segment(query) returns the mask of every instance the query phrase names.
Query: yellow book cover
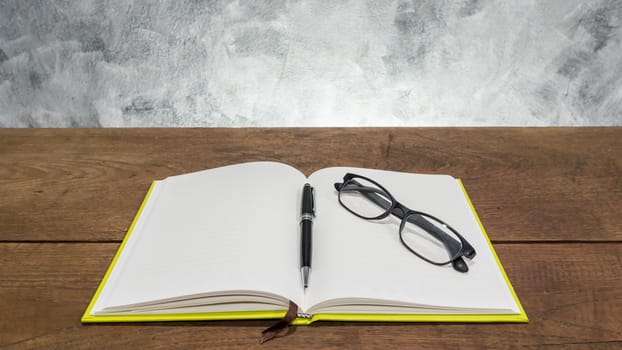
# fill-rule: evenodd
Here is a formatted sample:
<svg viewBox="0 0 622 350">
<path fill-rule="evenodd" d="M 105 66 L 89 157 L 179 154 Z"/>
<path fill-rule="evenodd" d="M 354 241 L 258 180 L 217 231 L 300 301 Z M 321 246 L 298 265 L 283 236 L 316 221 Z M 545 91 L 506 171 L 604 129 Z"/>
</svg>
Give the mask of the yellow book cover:
<svg viewBox="0 0 622 350">
<path fill-rule="evenodd" d="M 301 325 L 319 321 L 454 322 L 529 322 L 527 317 L 461 181 L 446 175 L 415 174 L 369 169 L 340 167 L 321 169 L 308 177 L 288 165 L 271 162 L 256 162 L 235 165 L 176 176 L 153 182 L 129 229 L 82 318 L 83 323 L 106 322 L 221 320 L 282 318 L 291 299 L 299 306 L 299 317 L 292 324 Z M 346 211 L 335 185 L 348 173 L 357 174 L 376 181 L 398 198 L 400 204 L 447 222 L 473 246 L 478 253 L 472 260 L 466 259 L 469 272 L 457 272 L 451 265 L 437 266 L 426 262 L 404 248 L 398 235 L 399 219 L 364 220 Z M 313 226 L 313 261 L 309 289 L 302 288 L 299 267 L 300 242 L 299 227 L 301 189 L 306 182 L 314 186 L 317 212 Z"/>
</svg>

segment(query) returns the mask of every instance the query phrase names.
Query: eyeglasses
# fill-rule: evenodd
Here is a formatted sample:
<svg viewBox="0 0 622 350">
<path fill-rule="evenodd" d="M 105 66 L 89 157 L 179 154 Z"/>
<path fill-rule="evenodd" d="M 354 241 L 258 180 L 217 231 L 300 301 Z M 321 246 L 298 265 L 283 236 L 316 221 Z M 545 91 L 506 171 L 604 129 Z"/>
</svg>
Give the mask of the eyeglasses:
<svg viewBox="0 0 622 350">
<path fill-rule="evenodd" d="M 343 179 L 343 183 L 334 183 L 335 187 L 338 191 L 338 199 L 341 205 L 351 213 L 361 218 L 369 220 L 380 220 L 392 215 L 400 219 L 399 236 L 402 243 L 408 250 L 423 260 L 435 265 L 446 265 L 451 263 L 454 269 L 460 272 L 468 272 L 468 267 L 463 258 L 473 259 L 476 255 L 475 249 L 454 229 L 446 223 L 432 215 L 410 209 L 397 201 L 384 187 L 369 178 L 347 172 Z"/>
</svg>

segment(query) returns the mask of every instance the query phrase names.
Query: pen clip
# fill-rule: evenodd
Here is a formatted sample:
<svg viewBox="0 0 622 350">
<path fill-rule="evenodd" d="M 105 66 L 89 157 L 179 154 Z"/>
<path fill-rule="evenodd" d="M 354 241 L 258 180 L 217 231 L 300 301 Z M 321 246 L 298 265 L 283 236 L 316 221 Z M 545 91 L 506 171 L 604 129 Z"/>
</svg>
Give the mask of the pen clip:
<svg viewBox="0 0 622 350">
<path fill-rule="evenodd" d="M 315 198 L 315 191 L 314 187 L 311 187 L 311 193 L 312 207 L 312 211 L 313 217 L 316 217 L 316 213 Z"/>
</svg>

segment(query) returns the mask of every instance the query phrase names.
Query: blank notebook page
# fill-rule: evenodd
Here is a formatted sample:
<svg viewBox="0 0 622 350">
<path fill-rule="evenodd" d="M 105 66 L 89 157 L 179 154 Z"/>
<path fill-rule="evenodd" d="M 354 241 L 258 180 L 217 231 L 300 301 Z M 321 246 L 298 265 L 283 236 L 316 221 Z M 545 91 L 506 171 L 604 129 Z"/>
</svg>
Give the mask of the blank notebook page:
<svg viewBox="0 0 622 350">
<path fill-rule="evenodd" d="M 247 165 L 226 167 L 173 177 L 156 183 L 150 198 L 95 307 L 95 311 L 107 306 L 114 306 L 181 296 L 231 290 L 257 290 L 281 295 L 302 303 L 298 262 L 298 193 L 305 177 L 292 167 L 270 163 L 253 163 Z M 230 183 L 231 189 L 221 185 Z"/>
</svg>

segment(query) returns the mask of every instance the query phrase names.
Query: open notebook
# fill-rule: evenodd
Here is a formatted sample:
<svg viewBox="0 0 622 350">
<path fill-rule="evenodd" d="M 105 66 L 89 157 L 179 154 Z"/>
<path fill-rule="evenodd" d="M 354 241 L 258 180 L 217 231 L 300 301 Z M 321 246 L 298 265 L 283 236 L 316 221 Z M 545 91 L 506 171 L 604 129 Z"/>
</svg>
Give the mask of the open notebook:
<svg viewBox="0 0 622 350">
<path fill-rule="evenodd" d="M 368 169 L 338 167 L 322 169 L 308 177 L 289 165 L 271 162 L 256 162 L 235 165 L 171 177 L 153 183 L 123 242 L 82 318 L 82 322 L 156 321 L 279 318 L 283 316 L 290 300 L 299 306 L 301 313 L 295 324 L 307 324 L 317 320 L 398 321 L 527 322 L 527 318 L 459 180 L 447 175 L 424 175 Z M 340 182 L 346 172 L 367 176 L 382 184 L 405 205 L 443 219 L 463 235 L 477 251 L 477 255 L 469 264 L 469 273 L 459 273 L 449 265 L 440 267 L 427 263 L 405 249 L 398 238 L 399 220 L 392 217 L 376 222 L 361 219 L 351 214 L 339 204 L 334 183 Z M 312 271 L 309 288 L 303 289 L 300 273 L 300 236 L 299 227 L 301 190 L 306 181 L 314 187 L 317 215 L 314 221 Z"/>
</svg>

